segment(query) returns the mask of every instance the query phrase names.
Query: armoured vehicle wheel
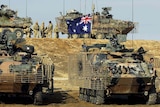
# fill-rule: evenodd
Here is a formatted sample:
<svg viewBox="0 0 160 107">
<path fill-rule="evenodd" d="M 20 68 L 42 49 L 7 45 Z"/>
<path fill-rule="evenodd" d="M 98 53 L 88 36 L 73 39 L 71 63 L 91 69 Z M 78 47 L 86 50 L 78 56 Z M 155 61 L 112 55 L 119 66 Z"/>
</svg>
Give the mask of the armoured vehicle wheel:
<svg viewBox="0 0 160 107">
<path fill-rule="evenodd" d="M 84 34 L 83 37 L 86 38 L 90 38 L 89 34 Z"/>
<path fill-rule="evenodd" d="M 12 31 L 8 29 L 4 29 L 2 32 L 3 35 L 5 35 L 9 32 L 10 32 Z"/>
<path fill-rule="evenodd" d="M 155 87 L 152 87 L 150 91 L 149 90 L 148 100 L 146 104 L 151 105 L 156 103 L 157 101 L 157 95 Z"/>
<path fill-rule="evenodd" d="M 104 39 L 104 35 L 102 34 L 97 34 L 96 37 L 96 39 Z"/>
<path fill-rule="evenodd" d="M 72 38 L 75 39 L 79 38 L 79 35 L 75 34 L 74 35 L 73 33 Z"/>
<path fill-rule="evenodd" d="M 153 93 L 149 94 L 148 98 L 149 96 L 147 103 L 149 105 L 155 104 L 157 101 L 157 93 Z"/>
<path fill-rule="evenodd" d="M 23 29 L 17 29 L 13 32 L 15 32 L 17 37 L 19 38 L 23 37 L 23 33 L 24 34 L 22 30 Z"/>
<path fill-rule="evenodd" d="M 42 92 L 36 92 L 34 96 L 34 103 L 33 101 L 34 105 L 39 105 L 43 104 L 43 99 Z"/>
</svg>

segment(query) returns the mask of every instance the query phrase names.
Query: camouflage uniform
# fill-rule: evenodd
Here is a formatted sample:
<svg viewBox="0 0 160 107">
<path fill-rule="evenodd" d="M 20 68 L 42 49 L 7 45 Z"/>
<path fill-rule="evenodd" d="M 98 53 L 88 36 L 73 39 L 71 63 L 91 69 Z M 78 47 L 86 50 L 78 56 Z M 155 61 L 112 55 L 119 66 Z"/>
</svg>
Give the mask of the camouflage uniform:
<svg viewBox="0 0 160 107">
<path fill-rule="evenodd" d="M 39 27 L 38 23 L 37 21 L 33 27 L 34 37 L 36 38 L 40 38 Z"/>
<path fill-rule="evenodd" d="M 148 68 L 151 74 L 155 73 L 154 72 L 154 59 L 152 58 L 150 58 L 150 60 L 148 64 Z"/>
<path fill-rule="evenodd" d="M 40 31 L 42 39 L 43 38 L 45 37 L 45 24 L 44 21 L 40 27 Z"/>
<path fill-rule="evenodd" d="M 31 28 L 27 28 L 23 31 L 25 31 L 26 37 L 27 38 L 31 38 L 32 30 Z"/>
<path fill-rule="evenodd" d="M 47 28 L 47 36 L 48 38 L 52 38 L 52 35 L 53 25 L 51 21 L 49 21 L 49 24 Z"/>
<path fill-rule="evenodd" d="M 57 24 L 54 28 L 54 38 L 59 38 L 58 26 Z"/>
</svg>

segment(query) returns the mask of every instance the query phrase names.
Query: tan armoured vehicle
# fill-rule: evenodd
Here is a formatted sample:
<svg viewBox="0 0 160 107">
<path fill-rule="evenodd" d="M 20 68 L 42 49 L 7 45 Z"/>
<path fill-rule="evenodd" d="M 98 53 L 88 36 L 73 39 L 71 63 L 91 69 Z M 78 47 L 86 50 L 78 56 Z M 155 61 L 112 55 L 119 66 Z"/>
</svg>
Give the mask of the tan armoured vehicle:
<svg viewBox="0 0 160 107">
<path fill-rule="evenodd" d="M 94 7 L 93 9 L 93 13 L 88 15 L 90 16 L 89 18 L 85 15 L 75 10 L 73 10 L 69 12 L 68 11 L 66 15 L 61 15 L 61 16 L 56 18 L 56 27 L 54 32 L 58 33 L 60 32 L 63 34 L 68 34 L 68 38 L 84 38 L 101 39 L 106 39 L 115 34 L 122 37 L 126 38 L 126 35 L 135 27 L 135 23 L 131 22 L 132 21 L 128 21 L 118 20 L 113 18 L 112 14 L 109 13 L 109 12 L 111 9 L 111 7 L 104 7 L 102 12 L 101 13 L 97 12 L 94 12 Z M 91 20 L 91 27 L 90 27 L 86 28 L 89 29 L 90 28 L 90 32 L 84 33 L 86 32 L 80 33 L 82 32 L 74 33 L 75 28 L 71 29 L 70 30 L 71 23 L 73 24 L 72 26 L 74 26 L 74 24 L 73 22 L 76 22 L 78 18 L 82 18 L 81 19 L 80 23 L 85 20 L 87 22 Z M 69 21 L 71 22 L 70 24 L 68 24 L 68 20 Z M 74 31 L 69 31 L 72 30 Z"/>
<path fill-rule="evenodd" d="M 147 52 L 143 49 L 145 48 L 141 47 L 137 50 L 132 49 L 128 49 L 123 45 L 121 45 L 119 41 L 118 43 L 118 39 L 117 35 L 115 35 L 109 39 L 110 42 L 106 44 L 95 44 L 90 46 L 86 46 L 86 44 L 83 44 L 83 52 L 81 52 L 77 54 L 72 54 L 69 58 L 69 79 L 71 84 L 79 86 L 79 98 L 85 101 L 90 102 L 94 104 L 102 104 L 106 102 L 104 101 L 108 98 L 112 98 L 112 96 L 126 96 L 129 98 L 133 98 L 133 96 L 137 96 L 141 97 L 141 101 L 142 99 L 148 104 L 155 104 L 160 96 L 160 77 L 158 77 L 157 73 L 158 71 L 154 69 L 153 64 L 149 63 L 148 64 L 149 60 L 147 60 Z M 159 61 L 154 63 L 154 65 L 160 65 L 155 63 L 160 63 L 160 59 Z M 155 57 L 151 58 L 153 60 L 154 58 Z"/>
<path fill-rule="evenodd" d="M 16 33 L 18 37 L 23 36 L 23 33 L 26 33 L 27 28 L 30 28 L 32 24 L 32 21 L 30 17 L 26 18 L 24 18 L 17 16 L 17 12 L 13 10 L 7 8 L 7 6 L 2 4 L 0 10 L 0 33 L 2 34 L 6 34 L 6 32 L 12 32 Z"/>
<path fill-rule="evenodd" d="M 27 45 L 24 38 L 17 38 L 16 34 L 14 33 L 8 33 L 5 35 L 0 36 L 0 95 L 1 97 L 6 96 L 10 96 L 14 95 L 15 96 L 22 95 L 26 95 L 30 96 L 33 100 L 34 105 L 35 104 L 43 104 L 43 95 L 49 93 L 53 93 L 53 87 L 54 65 L 51 59 L 46 55 L 38 55 L 34 53 L 34 47 L 30 45 Z"/>
</svg>

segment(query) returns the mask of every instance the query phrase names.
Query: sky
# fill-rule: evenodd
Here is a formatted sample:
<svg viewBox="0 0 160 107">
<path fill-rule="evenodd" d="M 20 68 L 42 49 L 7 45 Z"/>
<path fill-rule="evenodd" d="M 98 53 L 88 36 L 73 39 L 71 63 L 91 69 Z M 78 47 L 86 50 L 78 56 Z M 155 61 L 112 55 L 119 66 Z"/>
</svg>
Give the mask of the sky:
<svg viewBox="0 0 160 107">
<path fill-rule="evenodd" d="M 37 20 L 40 25 L 43 21 L 47 27 L 49 21 L 52 21 L 54 26 L 55 24 L 55 18 L 59 16 L 61 11 L 64 15 L 67 11 L 74 9 L 81 12 L 85 14 L 92 13 L 92 5 L 94 2 L 95 6 L 95 11 L 101 12 L 103 6 L 104 7 L 112 7 L 112 9 L 109 14 L 112 14 L 114 19 L 126 20 L 131 21 L 138 23 L 136 29 L 137 33 L 132 34 L 132 33 L 128 34 L 128 39 L 139 40 L 160 40 L 160 12 L 159 14 L 160 8 L 160 0 L 0 0 L 0 4 L 3 4 L 8 5 L 9 8 L 18 11 L 18 16 L 23 17 L 31 17 L 34 24 Z M 61 37 L 65 37 L 65 35 Z"/>
</svg>

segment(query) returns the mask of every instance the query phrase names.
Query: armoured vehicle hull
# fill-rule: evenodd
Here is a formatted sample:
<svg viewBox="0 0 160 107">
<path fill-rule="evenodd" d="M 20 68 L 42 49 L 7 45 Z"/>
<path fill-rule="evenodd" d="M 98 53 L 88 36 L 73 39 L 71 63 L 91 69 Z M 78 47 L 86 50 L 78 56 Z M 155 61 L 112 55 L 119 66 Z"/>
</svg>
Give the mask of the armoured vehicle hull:
<svg viewBox="0 0 160 107">
<path fill-rule="evenodd" d="M 49 93 L 53 93 L 53 87 L 54 65 L 51 59 L 46 55 L 40 55 L 34 54 L 34 47 L 30 45 L 25 44 L 25 40 L 22 38 L 17 38 L 16 34 L 14 33 L 7 33 L 7 39 L 2 36 L 0 38 L 0 49 L 1 47 L 0 56 L 0 95 L 1 97 L 11 95 L 19 95 L 19 94 L 32 96 L 31 97 L 33 100 L 34 105 L 35 104 L 42 104 L 43 102 L 43 94 Z"/>
<path fill-rule="evenodd" d="M 121 58 L 116 54 L 112 54 L 112 56 L 111 56 L 106 52 L 82 52 L 79 54 L 75 55 L 71 55 L 69 58 L 69 79 L 71 84 L 75 85 L 80 87 L 79 92 L 79 98 L 85 101 L 90 102 L 94 104 L 101 104 L 105 103 L 105 98 L 110 98 L 114 95 L 119 95 L 123 96 L 124 95 L 129 97 L 130 96 L 136 95 L 143 97 L 147 104 L 154 104 L 157 102 L 158 94 L 160 91 L 160 83 L 159 85 L 160 80 L 159 77 L 155 76 L 155 74 L 151 74 L 148 68 L 148 64 L 145 62 L 138 61 L 128 57 L 128 56 Z M 116 57 L 114 56 L 118 57 L 120 58 L 114 58 Z"/>
<path fill-rule="evenodd" d="M 30 28 L 32 24 L 32 21 L 30 17 L 26 18 L 22 18 L 17 16 L 17 12 L 13 10 L 9 9 L 8 9 L 6 5 L 1 5 L 0 14 L 0 29 L 1 35 L 4 34 L 6 34 L 6 32 L 12 32 L 16 33 L 18 37 L 23 36 L 23 33 L 26 33 L 28 27 L 29 28 Z"/>
<path fill-rule="evenodd" d="M 107 7 L 104 8 L 102 8 L 103 10 L 101 14 L 98 12 L 93 12 L 91 16 L 91 24 L 92 22 L 91 28 L 91 32 L 89 33 L 78 34 L 76 33 L 70 34 L 70 32 L 68 32 L 68 27 L 71 25 L 67 25 L 67 20 L 76 20 L 76 18 L 82 17 L 87 16 L 75 10 L 67 13 L 66 15 L 62 15 L 62 16 L 56 18 L 56 27 L 54 32 L 61 32 L 63 34 L 68 34 L 68 38 L 85 38 L 102 39 L 106 39 L 111 37 L 109 36 L 115 35 L 124 36 L 122 37 L 126 38 L 126 35 L 135 27 L 135 23 L 134 23 L 130 21 L 126 21 L 113 19 L 112 15 L 110 13 L 109 15 L 109 10 L 111 10 L 111 8 Z M 87 21 L 90 19 L 86 18 L 85 21 Z"/>
</svg>

